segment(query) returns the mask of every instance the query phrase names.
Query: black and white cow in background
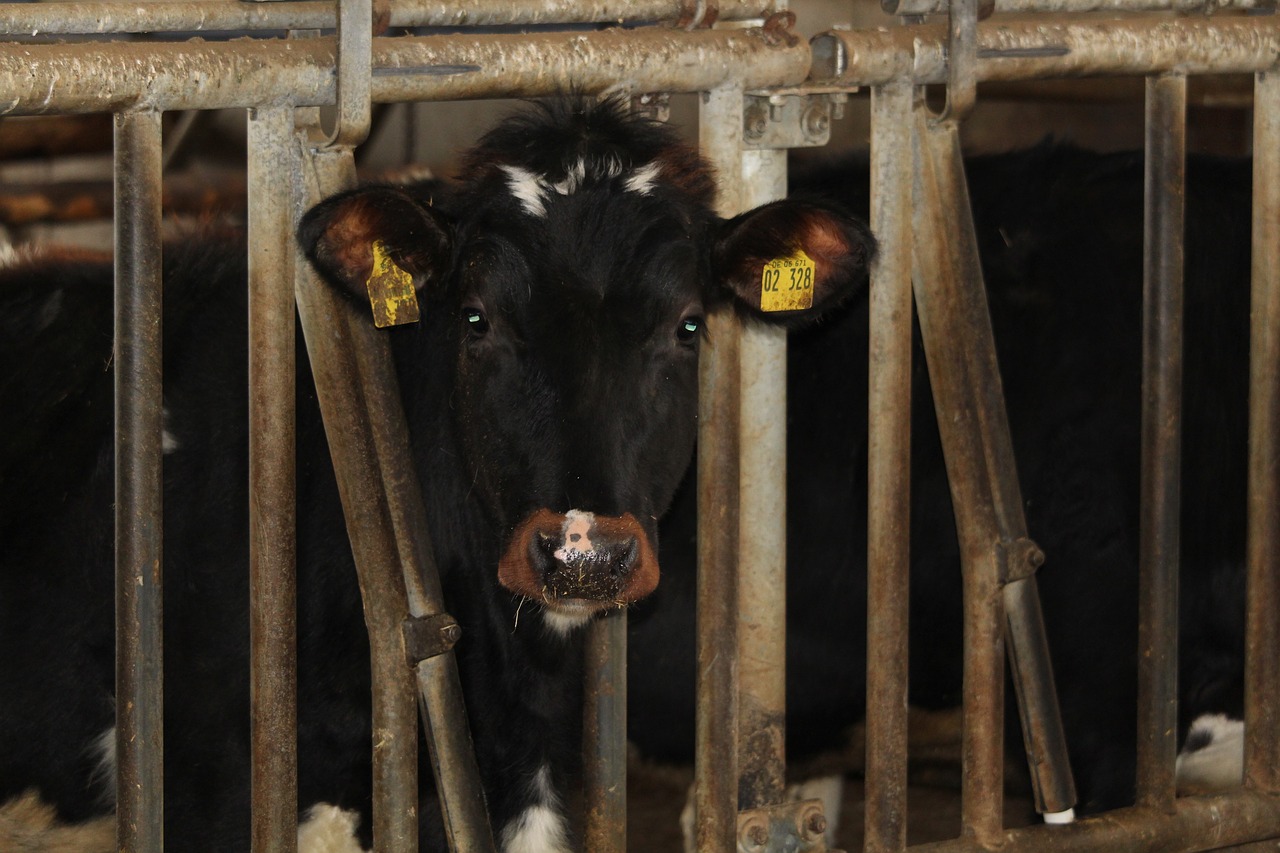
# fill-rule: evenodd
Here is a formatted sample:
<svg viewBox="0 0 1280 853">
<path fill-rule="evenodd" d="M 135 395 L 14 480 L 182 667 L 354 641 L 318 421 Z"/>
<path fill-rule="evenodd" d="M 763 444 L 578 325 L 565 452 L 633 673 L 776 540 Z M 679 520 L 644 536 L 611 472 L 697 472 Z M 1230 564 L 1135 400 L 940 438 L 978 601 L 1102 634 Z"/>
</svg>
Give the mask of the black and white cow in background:
<svg viewBox="0 0 1280 853">
<path fill-rule="evenodd" d="M 423 323 L 389 331 L 448 606 L 465 631 L 458 650 L 465 696 L 496 835 L 506 853 L 568 851 L 575 842 L 562 805 L 578 756 L 581 628 L 594 613 L 640 599 L 658 585 L 656 528 L 690 462 L 696 432 L 697 354 L 707 312 L 730 307 L 759 321 L 797 325 L 799 314 L 760 311 L 762 266 L 803 249 L 814 263 L 814 316 L 862 288 L 873 242 L 865 227 L 830 203 L 783 201 L 723 222 L 711 211 L 714 179 L 700 158 L 663 129 L 618 108 L 567 101 L 500 123 L 467 157 L 459 180 L 427 197 L 410 189 L 373 187 L 330 198 L 306 215 L 299 233 L 305 252 L 329 281 L 351 295 L 351 311 L 370 311 L 366 289 L 375 241 L 421 292 Z M 0 804 L 33 790 L 69 824 L 109 813 L 112 801 L 113 689 L 111 270 L 108 260 L 33 254 L 0 270 L 0 734 Z M 243 246 L 209 237 L 171 246 L 165 252 L 165 837 L 172 850 L 246 851 L 249 827 L 246 344 Z M 298 379 L 299 804 L 331 804 L 360 812 L 362 842 L 369 842 L 370 746 L 368 650 L 356 580 L 308 369 L 302 362 Z M 420 808 L 423 849 L 444 849 L 439 812 L 428 790 Z"/>
<path fill-rule="evenodd" d="M 1026 152 L 973 159 L 966 167 L 1029 531 L 1048 555 L 1039 580 L 1068 743 L 1083 812 L 1132 803 L 1134 783 L 1143 174 L 1141 154 L 1098 154 L 1048 143 Z M 1180 784 L 1192 788 L 1240 780 L 1250 241 L 1250 163 L 1194 157 L 1188 163 L 1180 672 L 1180 734 L 1199 720 L 1179 759 Z M 791 338 L 789 356 L 787 697 L 788 755 L 800 759 L 833 745 L 865 709 L 867 300 L 859 299 Z M 953 516 L 922 349 L 915 348 L 912 466 L 910 692 L 912 703 L 931 709 L 961 702 L 961 582 Z M 663 587 L 630 617 L 631 737 L 648 755 L 687 759 L 693 744 L 695 489 L 681 490 L 662 530 Z M 867 164 L 839 163 L 796 171 L 791 189 L 820 193 L 864 212 L 868 205 Z M 672 710 L 660 719 L 641 710 L 657 706 Z"/>
</svg>

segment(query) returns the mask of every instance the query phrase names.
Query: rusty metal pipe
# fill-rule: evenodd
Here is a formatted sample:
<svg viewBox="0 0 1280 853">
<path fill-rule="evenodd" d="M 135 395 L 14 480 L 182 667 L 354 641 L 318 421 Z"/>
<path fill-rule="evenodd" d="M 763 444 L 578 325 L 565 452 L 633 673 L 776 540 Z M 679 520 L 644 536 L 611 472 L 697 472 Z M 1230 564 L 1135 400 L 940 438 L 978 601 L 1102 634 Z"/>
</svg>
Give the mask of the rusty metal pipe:
<svg viewBox="0 0 1280 853">
<path fill-rule="evenodd" d="M 413 853 L 417 848 L 417 707 L 407 667 L 402 627 L 408 608 L 399 562 L 400 553 L 383 484 L 384 467 L 397 461 L 380 459 L 362 385 L 394 382 L 394 375 L 371 375 L 361 362 L 361 353 L 387 345 L 375 336 L 372 324 L 355 317 L 339 295 L 318 281 L 308 264 L 296 264 L 296 298 L 360 583 L 370 644 L 373 697 L 373 831 L 376 852 Z M 354 182 L 355 174 L 350 152 L 315 152 L 304 148 L 303 167 L 308 206 Z M 386 397 L 399 397 L 390 390 Z"/>
<path fill-rule="evenodd" d="M 739 715 L 737 696 L 737 567 L 739 487 L 740 348 L 741 324 L 730 310 L 708 316 L 708 334 L 700 354 L 698 474 L 697 717 L 695 728 L 695 774 L 696 850 L 736 850 Z M 700 146 L 718 173 L 719 213 L 727 216 L 741 211 L 737 176 L 741 171 L 741 138 L 743 118 L 743 91 L 732 86 L 710 91 L 704 98 L 700 118 Z"/>
<path fill-rule="evenodd" d="M 787 339 L 785 330 L 754 323 L 743 327 L 740 342 L 739 481 L 739 514 L 750 522 L 738 526 L 738 694 L 739 712 L 738 807 L 742 810 L 783 802 L 785 785 L 786 590 L 786 413 Z M 739 205 L 747 210 L 786 195 L 786 151 L 766 149 L 742 151 Z"/>
<path fill-rule="evenodd" d="M 868 558 L 865 850 L 869 853 L 888 853 L 905 849 L 907 816 L 907 743 L 910 485 L 911 371 L 912 356 L 911 221 L 912 160 L 903 153 L 911 150 L 913 85 L 903 82 L 873 88 L 871 95 L 872 125 L 871 148 L 871 224 L 881 247 L 871 267 L 868 409 Z"/>
<path fill-rule="evenodd" d="M 548 96 L 574 89 L 588 95 L 605 91 L 697 92 L 732 83 L 746 89 L 803 82 L 810 66 L 808 45 L 779 45 L 761 29 L 681 30 L 655 27 L 630 30 L 512 35 L 451 35 L 373 39 L 372 99 L 376 102 Z M 235 108 L 288 103 L 299 107 L 335 103 L 336 41 L 330 37 L 310 39 L 214 42 L 12 45 L 0 54 L 0 114 L 74 113 L 147 109 L 200 109 Z M 75 87 L 63 85 L 68 78 L 78 81 Z"/>
<path fill-rule="evenodd" d="M 989 419 L 1004 419 L 999 373 L 990 369 L 982 344 L 990 345 L 989 319 L 971 312 L 973 290 L 980 291 L 982 279 L 970 230 L 957 234 L 951 218 L 969 209 L 955 124 L 929 122 L 918 103 L 914 140 L 916 172 L 914 197 L 915 297 L 954 507 L 964 581 L 964 712 L 962 806 L 962 833 L 984 844 L 995 840 L 1002 828 L 1003 754 L 1004 616 L 1000 591 L 1001 569 L 999 546 L 1002 531 L 996 501 L 1013 497 L 997 487 L 1002 473 L 990 470 L 991 465 L 1012 465 L 1012 458 L 1001 458 L 992 450 Z"/>
<path fill-rule="evenodd" d="M 154 853 L 163 847 L 163 755 L 162 418 L 161 115 L 154 111 L 115 116 L 115 326 L 114 367 L 115 398 L 116 676 L 117 848 L 128 853 Z"/>
<path fill-rule="evenodd" d="M 1149 0 L 994 0 L 992 12 L 1006 14 L 1075 14 L 1093 12 L 1150 12 L 1171 11 L 1209 14 L 1224 9 L 1237 9 L 1242 10 L 1267 8 L 1266 0 Z M 881 0 L 882 10 L 888 14 L 903 16 L 916 16 L 948 13 L 948 3 L 944 0 Z"/>
<path fill-rule="evenodd" d="M 584 849 L 597 853 L 625 853 L 627 845 L 626 724 L 627 683 L 626 678 L 627 634 L 627 612 L 619 609 L 594 621 L 589 628 L 585 649 L 584 753 Z"/>
<path fill-rule="evenodd" d="M 990 846 L 983 847 L 970 838 L 919 845 L 912 848 L 913 853 L 982 853 L 994 849 L 1007 853 L 1092 853 L 1123 850 L 1127 853 L 1190 853 L 1201 850 L 1227 848 L 1259 839 L 1280 837 L 1280 813 L 1272 797 L 1245 789 L 1226 794 L 1178 798 L 1170 814 L 1158 809 L 1135 807 L 1115 810 L 1064 826 L 1034 826 L 1002 831 Z"/>
<path fill-rule="evenodd" d="M 295 851 L 298 806 L 297 789 L 296 533 L 294 257 L 294 194 L 301 176 L 293 135 L 294 115 L 289 107 L 251 111 L 248 122 L 249 411 L 251 722 L 252 851 Z"/>
<path fill-rule="evenodd" d="M 1246 754 L 1245 777 L 1249 785 L 1271 794 L 1280 793 L 1280 620 L 1275 619 L 1280 606 L 1280 391 L 1276 366 L 1280 364 L 1280 71 L 1272 71 L 1256 77 L 1254 104 L 1254 151 L 1252 260 L 1252 314 L 1250 372 L 1250 423 L 1247 555 L 1248 579 L 1246 646 Z"/>
<path fill-rule="evenodd" d="M 1138 708 L 1137 803 L 1171 811 L 1175 794 L 1174 764 L 1177 751 L 1178 579 L 1180 548 L 1181 387 L 1182 380 L 1186 77 L 1181 75 L 1161 75 L 1147 78 L 1144 240 L 1142 426 L 1139 543 Z"/>
<path fill-rule="evenodd" d="M 196 32 L 236 32 L 270 30 L 333 29 L 337 26 L 334 3 L 321 0 L 299 0 L 287 3 L 253 3 L 240 0 L 196 0 L 192 2 L 156 2 L 130 6 L 107 2 L 67 2 L 54 7 L 17 3 L 0 3 L 0 33 L 24 35 Z M 506 25 L 673 22 L 694 17 L 697 6 L 690 0 L 509 0 L 503 3 L 433 2 L 390 2 L 390 27 L 460 27 Z M 777 3 L 763 0 L 718 0 L 717 21 L 765 18 L 775 10 Z"/>
<path fill-rule="evenodd" d="M 1017 21 L 986 22 L 978 24 L 976 76 L 979 82 L 1107 75 L 1139 75 L 1177 71 L 1187 74 L 1253 73 L 1273 67 L 1280 52 L 1280 19 L 1273 15 L 1240 17 Z M 946 82 L 947 27 L 930 24 L 901 27 L 827 32 L 814 37 L 811 81 L 825 85 L 870 86 L 905 78 L 919 85 Z"/>
</svg>

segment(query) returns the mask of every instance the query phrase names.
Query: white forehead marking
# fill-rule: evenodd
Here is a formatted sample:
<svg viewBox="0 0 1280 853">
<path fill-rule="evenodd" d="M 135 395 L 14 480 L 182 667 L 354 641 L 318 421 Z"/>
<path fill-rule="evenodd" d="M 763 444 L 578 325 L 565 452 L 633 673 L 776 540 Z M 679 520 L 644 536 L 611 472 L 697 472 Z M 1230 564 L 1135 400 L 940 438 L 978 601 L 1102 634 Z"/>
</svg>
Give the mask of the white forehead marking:
<svg viewBox="0 0 1280 853">
<path fill-rule="evenodd" d="M 660 165 L 655 160 L 635 170 L 626 178 L 624 184 L 625 189 L 643 196 L 649 195 L 653 189 L 661 169 Z"/>
<path fill-rule="evenodd" d="M 499 167 L 507 173 L 509 187 L 512 193 L 521 203 L 524 210 L 531 215 L 538 217 L 545 217 L 546 213 L 544 202 L 546 190 L 545 182 L 535 174 L 521 167 L 510 165 L 503 165 Z"/>
</svg>

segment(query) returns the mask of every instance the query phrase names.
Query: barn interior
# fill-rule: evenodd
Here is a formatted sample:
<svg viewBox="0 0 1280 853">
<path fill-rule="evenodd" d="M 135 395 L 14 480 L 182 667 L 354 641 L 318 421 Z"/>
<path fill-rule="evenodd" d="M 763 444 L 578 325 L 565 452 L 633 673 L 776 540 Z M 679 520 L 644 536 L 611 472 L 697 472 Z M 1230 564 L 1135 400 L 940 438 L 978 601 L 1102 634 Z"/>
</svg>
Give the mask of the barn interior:
<svg viewBox="0 0 1280 853">
<path fill-rule="evenodd" d="M 48 243 L 109 251 L 114 243 L 112 118 L 110 114 L 5 116 L 0 109 L 0 247 Z M 1020 150 L 1051 139 L 1102 151 L 1140 150 L 1144 143 L 1144 82 L 1141 76 L 979 83 L 975 106 L 959 127 L 966 155 Z M 237 110 L 167 112 L 164 116 L 164 208 L 167 228 L 208 221 L 245 222 L 247 205 L 245 112 Z M 360 178 L 379 181 L 454 174 L 457 155 L 517 102 L 501 100 L 374 105 L 370 137 L 354 153 Z M 955 838 L 961 831 L 959 715 L 918 713 L 912 717 L 908 842 L 915 844 Z M 1187 98 L 1186 151 L 1235 157 L 1253 155 L 1253 74 L 1192 77 Z M 683 850 L 680 819 L 694 775 L 693 768 L 633 760 L 628 766 L 627 849 L 634 852 Z M 838 773 L 847 779 L 833 849 L 862 850 L 864 731 L 855 728 L 845 744 L 812 768 L 793 768 L 794 774 Z M 794 33 L 806 39 L 831 30 L 857 30 L 905 25 L 873 0 L 791 0 L 786 5 L 795 15 Z M 872 131 L 870 91 L 850 91 L 824 145 L 794 149 L 790 156 L 794 168 L 868 152 Z M 1005 826 L 1013 828 L 1038 822 L 1026 769 L 1010 759 L 1006 768 Z M 672 94 L 663 113 L 694 145 L 698 139 L 699 94 Z M 1257 10 L 1227 9 L 1210 0 L 1176 11 L 1140 13 L 1167 16 L 1245 15 Z M 73 36 L 12 33 L 2 38 L 13 44 L 74 41 Z M 126 38 L 142 43 L 183 38 L 179 34 L 133 34 Z M 945 97 L 944 86 L 933 85 L 929 96 L 940 104 Z M 205 38 L 234 38 L 238 33 L 218 33 Z"/>
</svg>

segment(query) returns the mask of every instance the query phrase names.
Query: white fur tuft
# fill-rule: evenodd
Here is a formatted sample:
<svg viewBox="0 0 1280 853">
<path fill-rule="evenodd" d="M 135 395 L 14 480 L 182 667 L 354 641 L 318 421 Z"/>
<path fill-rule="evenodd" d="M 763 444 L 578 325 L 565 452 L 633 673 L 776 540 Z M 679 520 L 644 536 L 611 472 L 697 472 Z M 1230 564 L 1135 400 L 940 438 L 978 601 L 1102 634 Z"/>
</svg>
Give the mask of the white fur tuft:
<svg viewBox="0 0 1280 853">
<path fill-rule="evenodd" d="M 297 841 L 298 853 L 366 853 L 355 835 L 358 823 L 357 812 L 344 810 L 330 804 L 321 803 L 309 808 L 305 821 L 298 826 Z"/>
<path fill-rule="evenodd" d="M 525 212 L 533 216 L 540 217 L 546 217 L 545 198 L 547 189 L 543 180 L 529 170 L 513 165 L 504 165 L 500 167 L 508 176 L 508 186 L 514 197 L 519 200 Z"/>
<path fill-rule="evenodd" d="M 1243 721 L 1230 718 L 1221 714 L 1199 716 L 1191 725 L 1187 738 L 1187 743 L 1176 759 L 1176 777 L 1179 790 L 1189 792 L 1219 791 L 1242 784 L 1245 725 Z"/>
<path fill-rule="evenodd" d="M 651 162 L 634 170 L 626 179 L 624 183 L 625 189 L 643 196 L 647 196 L 651 193 L 660 173 L 661 167 L 657 162 Z"/>
</svg>

